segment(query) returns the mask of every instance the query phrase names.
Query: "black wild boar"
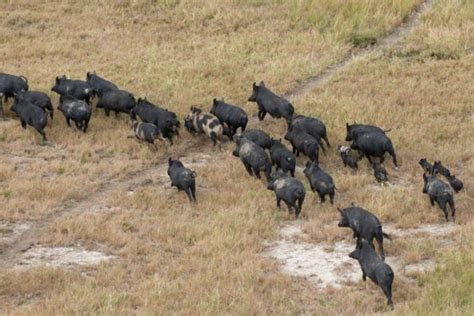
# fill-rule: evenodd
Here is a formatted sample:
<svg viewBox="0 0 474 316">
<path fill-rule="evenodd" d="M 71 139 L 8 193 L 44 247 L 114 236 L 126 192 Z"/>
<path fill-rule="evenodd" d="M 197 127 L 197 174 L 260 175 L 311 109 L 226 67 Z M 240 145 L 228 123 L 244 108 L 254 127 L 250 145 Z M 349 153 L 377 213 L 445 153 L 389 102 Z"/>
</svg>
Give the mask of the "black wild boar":
<svg viewBox="0 0 474 316">
<path fill-rule="evenodd" d="M 16 94 L 15 99 L 15 100 L 20 99 L 24 100 L 24 101 L 32 103 L 32 104 L 41 108 L 50 115 L 51 119 L 53 119 L 53 115 L 54 111 L 51 100 L 48 95 L 42 92 L 36 91 L 21 91 Z"/>
<path fill-rule="evenodd" d="M 434 165 L 432 169 L 433 170 L 432 174 L 438 174 L 438 173 L 442 175 L 447 179 L 449 183 L 456 193 L 457 193 L 463 189 L 463 185 L 462 181 L 457 178 L 453 175 L 451 174 L 450 170 L 443 165 L 442 165 L 441 161 L 435 161 Z"/>
<path fill-rule="evenodd" d="M 261 122 L 263 120 L 267 112 L 274 118 L 285 118 L 288 123 L 291 120 L 294 113 L 294 107 L 290 102 L 274 93 L 266 87 L 262 80 L 259 87 L 254 81 L 253 86 L 253 91 L 252 95 L 248 99 L 249 102 L 256 102 L 258 106 L 258 117 Z"/>
<path fill-rule="evenodd" d="M 395 152 L 393 146 L 392 142 L 385 134 L 377 132 L 372 133 L 365 133 L 361 135 L 354 139 L 351 145 L 351 149 L 354 149 L 360 151 L 362 155 L 365 155 L 369 161 L 369 163 L 372 163 L 372 157 L 380 158 L 380 163 L 384 163 L 384 156 L 387 151 L 392 157 L 394 165 L 397 166 L 397 160 Z"/>
<path fill-rule="evenodd" d="M 263 171 L 267 179 L 269 179 L 271 172 L 272 166 L 270 160 L 266 151 L 262 148 L 250 140 L 239 136 L 236 140 L 236 147 L 233 152 L 233 155 L 240 158 L 246 169 L 249 174 L 256 177 L 260 180 L 260 172 Z"/>
<path fill-rule="evenodd" d="M 276 171 L 281 170 L 285 173 L 291 172 L 290 173 L 293 178 L 295 176 L 296 162 L 296 157 L 286 146 L 282 144 L 281 140 L 272 140 L 272 145 L 270 148 L 270 154 L 272 165 L 276 165 Z"/>
<path fill-rule="evenodd" d="M 60 96 L 60 103 L 57 109 L 62 112 L 65 117 L 68 126 L 70 126 L 70 120 L 74 121 L 77 128 L 85 133 L 86 133 L 91 116 L 92 112 L 91 106 L 84 101 L 76 98 L 70 95 Z"/>
<path fill-rule="evenodd" d="M 451 186 L 454 190 L 457 193 L 463 189 L 463 182 L 457 178 L 456 179 L 455 175 L 450 175 L 446 177 L 446 178 Z"/>
<path fill-rule="evenodd" d="M 277 203 L 277 207 L 280 208 L 280 203 L 282 199 L 287 206 L 290 214 L 292 213 L 292 207 L 295 211 L 295 215 L 297 219 L 302 209 L 303 204 L 305 196 L 305 191 L 303 183 L 297 179 L 287 175 L 281 171 L 277 171 L 276 173 L 271 176 L 268 180 L 267 185 L 267 189 L 274 191 L 276 197 Z"/>
<path fill-rule="evenodd" d="M 167 172 L 171 180 L 171 186 L 177 187 L 178 191 L 185 191 L 190 201 L 195 203 L 197 202 L 196 195 L 196 187 L 195 183 L 196 173 L 188 168 L 185 168 L 182 162 L 178 160 L 174 160 L 170 157 L 168 160 L 169 166 Z"/>
<path fill-rule="evenodd" d="M 159 129 L 154 124 L 150 123 L 146 123 L 135 121 L 132 123 L 132 127 L 135 136 L 138 140 L 147 142 L 154 145 L 154 141 L 158 138 L 162 138 Z"/>
<path fill-rule="evenodd" d="M 292 126 L 300 128 L 313 137 L 318 140 L 322 149 L 326 150 L 320 140 L 323 139 L 329 148 L 330 144 L 327 135 L 326 127 L 323 122 L 316 118 L 307 117 L 302 115 L 297 115 L 292 118 L 291 123 Z"/>
<path fill-rule="evenodd" d="M 423 168 L 424 172 L 429 174 L 433 174 L 433 166 L 432 164 L 428 162 L 426 158 L 423 158 L 419 160 L 419 165 Z"/>
<path fill-rule="evenodd" d="M 46 135 L 44 129 L 47 125 L 48 120 L 47 118 L 48 114 L 43 110 L 41 108 L 34 105 L 30 102 L 26 101 L 21 101 L 17 100 L 19 101 L 14 102 L 11 109 L 20 119 L 22 127 L 26 129 L 27 125 L 31 126 L 39 132 L 42 136 L 42 141 L 47 141 Z"/>
<path fill-rule="evenodd" d="M 51 90 L 62 96 L 70 95 L 79 100 L 84 100 L 88 104 L 90 104 L 90 100 L 93 94 L 93 90 L 91 86 L 87 82 L 79 80 L 73 80 L 67 79 L 65 75 L 61 77 L 56 77 L 55 85 L 53 86 Z"/>
<path fill-rule="evenodd" d="M 350 153 L 351 149 L 350 148 L 346 146 L 342 146 L 338 145 L 337 148 L 337 149 L 339 152 L 343 162 L 344 166 L 349 166 L 351 169 L 356 170 L 358 169 L 358 165 L 356 161 L 353 158 Z"/>
<path fill-rule="evenodd" d="M 269 149 L 272 145 L 272 140 L 270 136 L 268 134 L 261 130 L 257 129 L 249 129 L 244 132 L 243 132 L 241 136 L 248 139 L 252 141 L 259 146 L 265 149 Z"/>
<path fill-rule="evenodd" d="M 322 170 L 316 162 L 308 161 L 305 166 L 304 173 L 308 181 L 313 192 L 317 192 L 320 198 L 320 202 L 323 203 L 325 202 L 325 196 L 329 194 L 331 205 L 334 201 L 335 191 L 335 187 L 334 182 L 331 176 Z"/>
<path fill-rule="evenodd" d="M 375 161 L 372 165 L 374 172 L 374 176 L 377 182 L 382 183 L 384 183 L 388 181 L 388 177 L 387 172 L 383 165 L 379 163 L 375 163 Z"/>
<path fill-rule="evenodd" d="M 430 201 L 431 205 L 434 206 L 435 201 L 443 212 L 445 216 L 446 221 L 448 221 L 448 212 L 447 205 L 449 204 L 451 211 L 451 215 L 454 222 L 455 216 L 455 205 L 453 197 L 453 193 L 451 189 L 448 184 L 439 179 L 434 175 L 429 175 L 423 174 L 424 185 L 422 193 L 428 194 Z"/>
<path fill-rule="evenodd" d="M 201 109 L 191 106 L 191 110 L 185 118 L 185 126 L 190 133 L 203 133 L 207 135 L 212 141 L 215 147 L 219 143 L 220 146 L 220 138 L 222 138 L 223 132 L 223 127 L 219 121 L 217 117 L 209 113 L 203 113 Z"/>
<path fill-rule="evenodd" d="M 346 141 L 351 141 L 355 139 L 359 136 L 366 133 L 379 133 L 384 134 L 390 131 L 391 131 L 391 129 L 387 130 L 384 130 L 376 126 L 370 125 L 358 124 L 354 124 L 350 125 L 346 122 L 346 129 L 347 133 L 346 137 Z"/>
<path fill-rule="evenodd" d="M 378 244 L 382 260 L 385 260 L 385 256 L 383 246 L 383 238 L 385 237 L 391 240 L 390 236 L 383 232 L 381 223 L 375 215 L 362 208 L 353 206 L 343 209 L 338 208 L 341 215 L 340 221 L 338 224 L 339 227 L 350 227 L 353 232 L 353 236 L 359 242 L 361 238 L 366 239 L 373 247 L 373 239 L 375 238 Z"/>
<path fill-rule="evenodd" d="M 388 301 L 387 302 L 388 306 L 393 310 L 392 293 L 392 286 L 394 278 L 394 273 L 390 266 L 381 260 L 366 240 L 361 240 L 357 242 L 356 249 L 348 255 L 349 257 L 355 259 L 359 262 L 363 275 L 363 280 L 366 281 L 366 275 L 377 285 L 382 289 Z"/>
<path fill-rule="evenodd" d="M 0 73 L 0 96 L 3 96 L 5 98 L 5 102 L 8 102 L 8 98 L 13 97 L 18 93 L 22 91 L 26 91 L 29 89 L 28 85 L 28 81 L 26 77 L 22 76 L 17 76 L 9 74 Z"/>
<path fill-rule="evenodd" d="M 97 75 L 95 71 L 93 73 L 89 72 L 87 72 L 86 78 L 86 82 L 92 87 L 94 96 L 95 95 L 96 97 L 100 92 L 104 93 L 113 90 L 118 90 L 118 86 L 113 83 Z"/>
<path fill-rule="evenodd" d="M 432 170 L 434 171 L 431 173 L 436 174 L 440 174 L 446 177 L 447 177 L 451 174 L 449 169 L 444 166 L 441 162 L 442 161 L 435 161 Z"/>
<path fill-rule="evenodd" d="M 113 89 L 115 90 L 109 90 L 104 92 L 103 90 L 99 90 L 98 94 L 99 99 L 97 103 L 97 108 L 103 108 L 105 112 L 106 116 L 109 116 L 110 111 L 114 111 L 117 116 L 119 112 L 130 114 L 130 112 L 136 105 L 136 101 L 133 95 L 126 91 Z"/>
<path fill-rule="evenodd" d="M 146 99 L 139 98 L 136 103 L 136 106 L 130 110 L 130 116 L 132 121 L 137 119 L 137 115 L 144 123 L 151 123 L 157 126 L 160 131 L 160 133 L 164 138 L 168 139 L 171 145 L 173 144 L 173 136 L 175 135 L 179 136 L 180 123 L 177 117 L 176 113 L 167 110 L 159 107 L 153 104 Z"/>
<path fill-rule="evenodd" d="M 246 112 L 242 109 L 236 106 L 214 99 L 212 107 L 210 113 L 216 116 L 219 120 L 222 125 L 226 124 L 228 128 L 228 136 L 231 140 L 236 133 L 238 128 L 241 128 L 241 131 L 244 132 L 248 122 L 248 118 Z"/>
<path fill-rule="evenodd" d="M 300 151 L 304 154 L 312 161 L 319 162 L 319 145 L 318 141 L 308 134 L 302 130 L 296 127 L 290 126 L 285 136 L 286 140 L 290 141 L 293 149 L 293 154 L 294 152 L 298 158 Z"/>
</svg>

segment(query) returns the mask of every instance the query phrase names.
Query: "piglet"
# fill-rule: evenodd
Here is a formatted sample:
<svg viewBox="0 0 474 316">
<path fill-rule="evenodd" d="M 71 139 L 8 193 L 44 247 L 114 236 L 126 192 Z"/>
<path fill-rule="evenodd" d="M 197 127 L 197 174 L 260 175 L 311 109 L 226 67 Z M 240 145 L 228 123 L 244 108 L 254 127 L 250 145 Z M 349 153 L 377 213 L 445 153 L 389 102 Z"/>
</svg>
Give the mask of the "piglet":
<svg viewBox="0 0 474 316">
<path fill-rule="evenodd" d="M 357 162 L 354 160 L 350 153 L 351 151 L 350 147 L 338 145 L 337 148 L 337 149 L 341 156 L 341 158 L 345 167 L 348 166 L 352 169 L 355 170 L 359 169 L 358 168 Z"/>
</svg>

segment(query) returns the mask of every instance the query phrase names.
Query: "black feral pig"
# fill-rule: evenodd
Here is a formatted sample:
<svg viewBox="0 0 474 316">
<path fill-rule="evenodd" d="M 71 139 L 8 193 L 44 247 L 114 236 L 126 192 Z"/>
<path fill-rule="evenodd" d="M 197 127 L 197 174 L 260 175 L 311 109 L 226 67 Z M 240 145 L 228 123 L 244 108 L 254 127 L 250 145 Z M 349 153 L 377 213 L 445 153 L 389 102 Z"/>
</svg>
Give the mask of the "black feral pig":
<svg viewBox="0 0 474 316">
<path fill-rule="evenodd" d="M 250 140 L 259 146 L 265 149 L 270 149 L 273 143 L 271 137 L 265 132 L 261 130 L 257 129 L 249 129 L 244 132 L 241 136 Z"/>
<path fill-rule="evenodd" d="M 16 100 L 23 100 L 41 108 L 42 109 L 50 115 L 51 119 L 53 119 L 53 115 L 54 111 L 51 100 L 48 95 L 42 92 L 36 91 L 21 91 L 16 94 L 15 99 Z"/>
<path fill-rule="evenodd" d="M 366 239 L 373 248 L 373 239 L 375 238 L 378 244 L 382 260 L 385 260 L 385 256 L 383 246 L 383 238 L 385 237 L 391 240 L 390 236 L 383 232 L 381 223 L 377 217 L 372 213 L 360 207 L 352 206 L 341 210 L 339 207 L 338 210 L 342 216 L 338 225 L 340 227 L 350 227 L 353 232 L 353 237 L 360 241 L 361 238 Z"/>
<path fill-rule="evenodd" d="M 384 163 L 384 156 L 387 151 L 392 157 L 394 165 L 397 166 L 397 160 L 395 152 L 393 146 L 392 141 L 383 133 L 375 132 L 370 133 L 365 133 L 360 135 L 356 138 L 354 138 L 352 143 L 350 147 L 361 152 L 361 154 L 366 156 L 370 163 L 372 163 L 372 157 L 380 158 L 380 163 Z"/>
<path fill-rule="evenodd" d="M 388 181 L 388 177 L 387 172 L 385 168 L 382 164 L 373 162 L 372 166 L 374 171 L 374 176 L 377 182 L 382 183 L 382 184 Z"/>
<path fill-rule="evenodd" d="M 290 126 L 285 136 L 286 140 L 290 141 L 293 149 L 293 154 L 294 152 L 298 158 L 300 151 L 304 154 L 312 161 L 319 162 L 319 145 L 318 141 L 308 134 L 302 130 L 296 127 Z"/>
<path fill-rule="evenodd" d="M 285 173 L 291 172 L 290 173 L 293 178 L 295 176 L 296 162 L 296 157 L 286 146 L 282 144 L 281 140 L 272 140 L 272 145 L 270 148 L 270 154 L 272 165 L 276 165 L 276 171 L 281 170 Z"/>
<path fill-rule="evenodd" d="M 17 100 L 12 104 L 11 110 L 19 117 L 21 122 L 21 126 L 26 129 L 26 126 L 29 125 L 38 131 L 42 136 L 42 141 L 47 141 L 46 135 L 44 131 L 48 121 L 47 117 L 48 115 L 45 111 L 38 107 L 27 101 L 21 101 Z"/>
<path fill-rule="evenodd" d="M 354 124 L 350 125 L 346 122 L 346 129 L 347 133 L 346 137 L 346 141 L 351 141 L 355 139 L 359 136 L 366 133 L 374 133 L 372 132 L 384 134 L 390 131 L 391 131 L 391 129 L 387 130 L 384 130 L 376 126 L 370 125 L 358 124 Z"/>
<path fill-rule="evenodd" d="M 337 148 L 341 156 L 344 166 L 349 166 L 351 169 L 356 170 L 358 169 L 358 165 L 356 161 L 353 158 L 350 153 L 351 149 L 349 147 L 345 146 L 338 145 Z"/>
<path fill-rule="evenodd" d="M 292 118 L 291 123 L 292 126 L 299 128 L 303 130 L 310 135 L 317 139 L 322 149 L 326 150 L 320 140 L 323 139 L 329 148 L 330 144 L 327 135 L 326 127 L 323 122 L 316 118 L 308 117 L 301 115 L 297 115 Z"/>
<path fill-rule="evenodd" d="M 18 93 L 22 91 L 26 91 L 29 89 L 28 85 L 28 81 L 26 77 L 22 76 L 17 76 L 9 74 L 0 73 L 0 96 L 4 97 L 6 103 L 8 100 L 8 98 L 13 97 Z"/>
<path fill-rule="evenodd" d="M 267 179 L 269 179 L 271 172 L 272 166 L 270 160 L 266 151 L 262 148 L 247 138 L 240 137 L 236 139 L 236 147 L 233 152 L 233 155 L 240 158 L 246 169 L 249 174 L 256 177 L 260 180 L 260 172 L 264 172 Z"/>
<path fill-rule="evenodd" d="M 435 161 L 432 170 L 433 172 L 431 173 L 436 174 L 440 174 L 446 177 L 447 177 L 451 174 L 449 169 L 444 166 L 441 162 L 442 161 Z"/>
<path fill-rule="evenodd" d="M 92 112 L 91 106 L 84 101 L 77 99 L 70 95 L 60 96 L 60 103 L 57 109 L 62 112 L 65 117 L 67 123 L 70 127 L 70 120 L 74 121 L 77 128 L 85 133 L 86 133 L 91 116 Z"/>
<path fill-rule="evenodd" d="M 132 121 L 137 119 L 137 115 L 144 123 L 151 123 L 157 126 L 160 131 L 160 133 L 164 138 L 168 139 L 171 145 L 173 144 L 173 136 L 179 134 L 180 123 L 175 113 L 166 109 L 161 108 L 150 102 L 145 98 L 139 98 L 136 103 L 136 106 L 130 110 L 130 117 Z"/>
<path fill-rule="evenodd" d="M 226 124 L 228 128 L 228 136 L 231 140 L 236 133 L 238 128 L 241 128 L 241 131 L 244 132 L 246 128 L 248 122 L 248 118 L 246 112 L 242 109 L 236 106 L 214 99 L 212 107 L 210 113 L 216 116 L 219 120 L 222 125 Z"/>
<path fill-rule="evenodd" d="M 374 250 L 366 240 L 359 240 L 357 243 L 356 249 L 349 254 L 349 257 L 358 261 L 360 265 L 363 275 L 363 281 L 366 281 L 367 276 L 378 286 L 381 288 L 387 299 L 388 306 L 393 310 L 392 293 L 392 286 L 394 278 L 394 273 L 390 266 L 378 257 Z"/>
<path fill-rule="evenodd" d="M 252 94 L 247 101 L 251 102 L 256 102 L 258 106 L 258 117 L 261 122 L 266 115 L 267 111 L 273 118 L 285 118 L 287 122 L 290 122 L 294 113 L 294 107 L 290 102 L 274 93 L 266 87 L 263 81 L 261 81 L 259 87 L 254 81 Z"/>
<path fill-rule="evenodd" d="M 90 105 L 90 100 L 93 94 L 93 90 L 91 86 L 87 82 L 79 80 L 73 80 L 67 79 L 65 75 L 61 77 L 56 77 L 55 85 L 53 86 L 51 90 L 62 96 L 70 95 L 77 99 L 83 100 Z"/>
<path fill-rule="evenodd" d="M 308 181 L 313 192 L 317 192 L 320 198 L 320 202 L 323 203 L 325 202 L 325 196 L 329 194 L 331 205 L 334 201 L 335 191 L 335 187 L 334 182 L 331 176 L 321 169 L 317 163 L 315 162 L 308 161 L 305 166 L 304 173 Z"/>
<path fill-rule="evenodd" d="M 450 175 L 446 177 L 449 183 L 456 193 L 457 193 L 463 189 L 463 182 L 457 178 L 456 179 L 455 175 Z"/>
<path fill-rule="evenodd" d="M 223 127 L 219 121 L 217 117 L 209 113 L 203 113 L 201 109 L 191 106 L 190 110 L 191 110 L 185 118 L 185 126 L 190 133 L 203 133 L 207 135 L 212 141 L 215 147 L 219 143 L 220 145 L 220 138 L 222 138 L 223 132 Z"/>
<path fill-rule="evenodd" d="M 178 160 L 174 160 L 170 157 L 168 160 L 169 166 L 167 172 L 171 180 L 171 186 L 177 187 L 178 191 L 185 191 L 190 201 L 195 203 L 197 202 L 196 195 L 196 187 L 195 183 L 196 173 L 188 168 L 185 168 L 182 162 Z"/>
<path fill-rule="evenodd" d="M 99 90 L 98 94 L 99 99 L 97 103 L 97 108 L 103 108 L 105 112 L 106 116 L 109 116 L 110 111 L 114 111 L 117 116 L 119 112 L 129 114 L 132 109 L 136 106 L 136 101 L 133 95 L 127 91 L 121 90 L 113 90 L 105 91 Z"/>
<path fill-rule="evenodd" d="M 104 93 L 113 90 L 118 90 L 118 86 L 113 83 L 97 75 L 95 71 L 93 72 L 87 72 L 86 78 L 86 82 L 91 86 L 93 90 L 93 93 L 96 97 L 100 92 Z"/>
<path fill-rule="evenodd" d="M 455 216 L 455 205 L 453 197 L 453 193 L 451 189 L 448 184 L 439 179 L 434 175 L 429 175 L 423 174 L 424 185 L 422 193 L 428 194 L 430 201 L 431 205 L 434 206 L 435 201 L 443 212 L 445 216 L 446 221 L 448 221 L 448 212 L 447 205 L 449 204 L 451 211 L 451 215 L 454 222 Z"/>
<path fill-rule="evenodd" d="M 432 174 L 436 174 L 438 173 L 442 175 L 447 179 L 449 183 L 456 193 L 457 193 L 463 189 L 463 185 L 462 181 L 455 177 L 455 175 L 451 174 L 450 170 L 443 165 L 442 165 L 441 161 L 435 161 L 434 165 L 432 169 L 433 170 Z"/>
<path fill-rule="evenodd" d="M 426 158 L 423 158 L 419 160 L 419 165 L 423 168 L 424 172 L 429 174 L 433 174 L 433 166 L 432 164 L 428 162 Z"/>
<path fill-rule="evenodd" d="M 268 180 L 267 185 L 267 189 L 274 191 L 276 198 L 277 203 L 277 207 L 280 208 L 280 203 L 282 199 L 287 206 L 290 214 L 292 213 L 293 208 L 297 219 L 302 209 L 303 204 L 305 197 L 305 191 L 303 183 L 297 179 L 289 176 L 281 171 L 277 171 L 276 173 L 272 174 Z"/>
<path fill-rule="evenodd" d="M 154 124 L 150 123 L 145 123 L 141 122 L 135 121 L 132 124 L 132 128 L 135 136 L 138 140 L 147 142 L 151 144 L 154 144 L 154 142 L 157 138 L 162 136 L 161 135 L 159 129 Z"/>
</svg>

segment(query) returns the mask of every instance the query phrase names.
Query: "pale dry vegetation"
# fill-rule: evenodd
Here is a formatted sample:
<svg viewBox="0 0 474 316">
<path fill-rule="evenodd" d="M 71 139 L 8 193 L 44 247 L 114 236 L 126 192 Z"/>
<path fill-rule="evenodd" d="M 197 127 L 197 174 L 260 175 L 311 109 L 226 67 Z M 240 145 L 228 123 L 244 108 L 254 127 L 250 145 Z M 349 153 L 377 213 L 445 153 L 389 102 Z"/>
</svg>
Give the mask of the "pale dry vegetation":
<svg viewBox="0 0 474 316">
<path fill-rule="evenodd" d="M 38 146 L 38 137 L 30 128 L 25 132 L 7 109 L 8 122 L 0 122 L 0 220 L 17 222 L 34 221 L 67 207 L 73 209 L 78 201 L 90 199 L 98 205 L 53 218 L 38 239 L 45 246 L 82 246 L 89 249 L 102 249 L 117 258 L 101 265 L 67 270 L 41 267 L 28 270 L 0 270 L 0 309 L 3 313 L 58 314 L 70 313 L 299 314 L 352 314 L 385 311 L 385 303 L 378 288 L 360 283 L 338 290 L 319 290 L 305 280 L 281 274 L 277 263 L 260 255 L 267 241 L 276 239 L 280 223 L 289 219 L 287 212 L 276 210 L 274 196 L 261 182 L 247 176 L 239 160 L 231 155 L 232 143 L 224 144 L 222 151 L 212 151 L 210 142 L 193 138 L 184 131 L 173 149 L 161 144 L 156 154 L 129 137 L 128 118 L 107 117 L 95 109 L 87 135 L 67 127 L 59 111 L 46 130 L 50 144 Z M 281 94 L 297 86 L 300 82 L 341 59 L 400 24 L 421 0 L 370 1 L 277 0 L 175 1 L 115 1 L 0 1 L 0 35 L 1 71 L 28 76 L 30 88 L 49 92 L 56 74 L 84 79 L 86 71 L 93 70 L 139 96 L 143 96 L 184 116 L 192 103 L 208 109 L 214 96 L 244 107 L 253 116 L 257 107 L 246 102 L 253 82 L 262 80 Z M 346 206 L 352 201 L 375 212 L 384 223 L 403 228 L 415 227 L 421 223 L 444 223 L 439 209 L 430 207 L 427 197 L 422 194 L 422 172 L 417 163 L 420 157 L 443 160 L 464 182 L 466 190 L 455 196 L 461 228 L 447 244 L 443 237 L 420 239 L 408 237 L 386 242 L 386 252 L 408 264 L 430 258 L 440 266 L 435 272 L 415 276 L 414 282 L 397 277 L 394 286 L 395 311 L 402 314 L 472 314 L 474 274 L 473 265 L 473 155 L 474 7 L 470 0 L 437 1 L 413 34 L 395 46 L 365 55 L 326 84 L 293 101 L 297 112 L 319 117 L 326 123 L 333 148 L 321 156 L 322 166 L 332 174 L 337 185 L 336 206 Z M 357 174 L 343 168 L 334 146 L 344 143 L 346 122 L 372 123 L 392 130 L 390 134 L 402 166 L 397 170 L 387 161 L 391 185 L 379 187 L 365 161 Z M 309 189 L 303 210 L 304 228 L 311 242 L 350 240 L 350 232 L 337 227 L 338 214 L 330 204 L 322 205 Z M 185 196 L 170 188 L 163 166 L 153 164 L 172 154 L 183 156 L 198 174 L 198 206 L 189 205 Z M 262 128 L 277 138 L 283 136 L 286 123 L 268 118 L 261 123 L 252 118 L 250 126 Z M 130 187 L 114 186 L 147 167 L 150 174 L 130 183 Z M 111 188 L 104 195 L 93 196 L 108 184 Z"/>
</svg>

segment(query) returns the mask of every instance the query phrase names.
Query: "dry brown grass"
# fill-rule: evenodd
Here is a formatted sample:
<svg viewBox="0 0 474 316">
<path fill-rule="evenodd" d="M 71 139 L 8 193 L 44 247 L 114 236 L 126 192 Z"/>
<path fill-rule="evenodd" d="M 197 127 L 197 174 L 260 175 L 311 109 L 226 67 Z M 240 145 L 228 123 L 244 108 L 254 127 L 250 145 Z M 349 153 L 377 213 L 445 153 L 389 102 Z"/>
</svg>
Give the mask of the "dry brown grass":
<svg viewBox="0 0 474 316">
<path fill-rule="evenodd" d="M 150 168 L 151 185 L 135 184 L 133 196 L 122 190 L 113 191 L 99 203 L 104 209 L 89 209 L 52 219 L 46 232 L 37 238 L 45 245 L 82 245 L 87 248 L 105 247 L 119 259 L 94 267 L 65 270 L 49 268 L 0 272 L 0 308 L 3 313 L 34 314 L 94 313 L 267 314 L 354 314 L 384 311 L 385 305 L 377 287 L 360 283 L 341 290 L 318 291 L 310 283 L 281 274 L 276 263 L 259 255 L 266 241 L 276 238 L 280 222 L 288 219 L 287 213 L 276 209 L 273 193 L 244 173 L 241 163 L 230 154 L 232 144 L 224 144 L 222 152 L 213 152 L 208 141 L 200 150 L 217 158 L 193 167 L 198 173 L 198 206 L 189 205 L 184 194 L 172 190 L 158 166 Z M 75 78 L 83 78 L 87 70 L 94 70 L 140 96 L 145 96 L 183 116 L 191 103 L 208 107 L 213 97 L 224 97 L 254 114 L 256 106 L 246 103 L 252 81 L 261 80 L 282 93 L 346 55 L 352 48 L 353 35 L 381 36 L 403 19 L 418 1 L 226 1 L 199 3 L 187 1 L 135 1 L 108 2 L 0 1 L 0 47 L 2 71 L 27 75 L 32 89 L 49 91 L 55 76 L 65 73 Z M 386 244 L 388 254 L 400 256 L 405 264 L 431 258 L 444 267 L 412 283 L 396 278 L 393 297 L 399 313 L 436 313 L 459 314 L 472 312 L 473 259 L 472 195 L 474 167 L 473 126 L 473 7 L 469 1 L 451 0 L 436 4 L 416 32 L 398 46 L 360 59 L 330 82 L 293 102 L 298 112 L 319 117 L 327 124 L 332 145 L 344 142 L 346 121 L 373 123 L 389 129 L 402 165 L 398 171 L 386 163 L 393 184 L 380 189 L 364 162 L 356 175 L 343 168 L 333 147 L 322 159 L 322 166 L 332 174 L 337 185 L 336 204 L 343 207 L 353 201 L 375 212 L 383 222 L 406 228 L 422 223 L 442 222 L 441 210 L 430 207 L 427 197 L 421 193 L 421 169 L 416 162 L 422 157 L 442 159 L 464 182 L 466 191 L 455 196 L 461 233 L 454 235 L 449 254 L 433 240 L 415 241 L 412 237 Z M 127 137 L 127 118 L 105 117 L 102 112 L 94 111 L 90 131 L 85 135 L 68 128 L 59 113 L 46 131 L 52 142 L 45 146 L 37 146 L 37 136 L 31 130 L 23 131 L 16 120 L 0 124 L 0 219 L 11 221 L 36 220 L 92 194 L 105 183 L 122 181 L 128 173 L 148 167 L 157 159 L 181 151 L 197 141 L 185 133 L 173 150 L 162 145 L 156 154 Z M 304 228 L 313 242 L 349 239 L 349 233 L 334 226 L 338 213 L 328 204 L 321 206 L 309 191 L 303 210 Z M 261 123 L 251 122 L 276 136 L 282 135 L 285 123 L 269 119 Z M 331 12 L 332 20 L 322 21 Z"/>
</svg>

